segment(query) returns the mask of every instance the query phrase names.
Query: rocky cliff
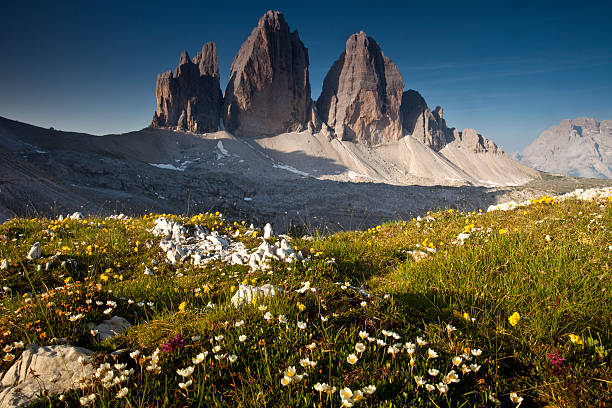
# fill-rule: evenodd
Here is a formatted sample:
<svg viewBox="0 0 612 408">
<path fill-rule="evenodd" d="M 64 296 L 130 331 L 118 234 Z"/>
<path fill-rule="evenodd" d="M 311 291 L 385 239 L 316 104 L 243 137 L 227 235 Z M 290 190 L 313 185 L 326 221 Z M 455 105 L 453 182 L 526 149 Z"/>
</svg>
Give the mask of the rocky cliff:
<svg viewBox="0 0 612 408">
<path fill-rule="evenodd" d="M 448 144 L 454 141 L 456 146 L 474 153 L 482 153 L 487 152 L 496 153 L 500 153 L 501 151 L 496 144 L 479 134 L 473 129 L 465 129 L 461 132 L 453 128 L 448 128 L 446 122 L 443 117 L 443 110 L 440 106 L 436 107 L 434 111 L 430 110 L 424 98 L 416 90 L 409 90 L 403 93 L 401 109 L 401 117 L 404 129 L 410 135 L 422 143 L 436 151 L 440 151 Z"/>
<path fill-rule="evenodd" d="M 402 94 L 401 116 L 404 129 L 416 139 L 435 150 L 438 151 L 454 138 L 452 130 L 447 128 L 445 120 L 443 118 L 443 110 L 439 106 L 432 112 L 427 105 L 424 98 L 415 90 L 408 90 Z"/>
<path fill-rule="evenodd" d="M 268 11 L 260 20 L 247 39 L 242 45 L 231 66 L 230 78 L 225 92 L 224 109 L 224 124 L 226 129 L 236 135 L 243 136 L 270 135 L 306 129 L 313 116 L 308 66 L 309 68 L 308 50 L 301 41 L 297 31 L 291 32 L 282 14 L 277 11 Z"/>
<path fill-rule="evenodd" d="M 362 31 L 349 37 L 345 50 L 331 68 L 324 80 L 322 93 L 316 103 L 321 119 L 329 125 L 340 139 L 375 145 L 398 140 L 402 137 L 402 126 L 400 116 L 400 108 L 404 85 L 400 72 L 390 58 L 384 55 L 375 40 Z"/>
<path fill-rule="evenodd" d="M 204 133 L 218 130 L 220 121 L 222 102 L 223 97 L 220 89 L 217 50 L 214 43 L 210 42 L 203 46 L 202 50 L 192 61 L 185 50 L 181 55 L 179 64 L 174 72 L 170 71 L 158 75 L 156 86 L 157 109 L 152 120 L 152 127 L 173 128 L 199 133 Z"/>
<path fill-rule="evenodd" d="M 519 157 L 522 163 L 542 171 L 580 177 L 601 178 L 612 178 L 612 120 L 605 120 L 600 122 L 593 118 L 582 117 L 573 120 L 567 119 L 545 131 L 527 147 Z"/>
</svg>

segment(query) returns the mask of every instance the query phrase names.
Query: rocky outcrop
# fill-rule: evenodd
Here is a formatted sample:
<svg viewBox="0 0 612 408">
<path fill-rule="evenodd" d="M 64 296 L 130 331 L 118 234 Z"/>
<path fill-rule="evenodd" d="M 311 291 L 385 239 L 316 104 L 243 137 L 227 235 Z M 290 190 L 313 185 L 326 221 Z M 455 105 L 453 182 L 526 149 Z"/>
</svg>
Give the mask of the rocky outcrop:
<svg viewBox="0 0 612 408">
<path fill-rule="evenodd" d="M 35 400 L 43 393 L 50 395 L 57 394 L 76 387 L 81 378 L 88 378 L 92 376 L 94 371 L 90 363 L 88 362 L 93 352 L 84 348 L 66 345 L 42 346 L 31 344 L 5 373 L 0 375 L 0 407 L 18 407 L 25 406 Z"/>
<path fill-rule="evenodd" d="M 522 163 L 542 171 L 572 176 L 596 178 L 612 178 L 612 120 L 606 120 L 599 122 L 593 118 L 582 117 L 573 120 L 567 119 L 545 131 L 519 156 Z"/>
<path fill-rule="evenodd" d="M 415 138 L 426 145 L 437 151 L 441 149 L 449 142 L 453 140 L 453 131 L 447 128 L 446 122 L 443 118 L 443 112 L 442 108 L 438 106 L 433 112 L 429 109 L 423 97 L 416 90 L 408 90 L 402 94 L 401 115 L 404 129 Z"/>
<path fill-rule="evenodd" d="M 231 66 L 230 78 L 225 92 L 224 109 L 224 125 L 227 130 L 239 136 L 273 135 L 287 132 L 304 130 L 313 116 L 308 66 L 309 66 L 308 51 L 300 39 L 297 31 L 291 32 L 282 14 L 277 11 L 268 11 L 260 20 L 247 39 L 242 45 Z"/>
<path fill-rule="evenodd" d="M 432 112 L 428 107 L 424 98 L 416 90 L 408 90 L 402 95 L 401 116 L 404 130 L 414 138 L 436 151 L 439 151 L 451 142 L 456 141 L 456 146 L 474 153 L 482 153 L 486 152 L 497 153 L 502 151 L 494 143 L 476 132 L 474 129 L 465 129 L 461 132 L 453 128 L 448 128 L 446 122 L 443 117 L 443 109 L 439 106 Z"/>
<path fill-rule="evenodd" d="M 384 55 L 376 41 L 362 31 L 349 37 L 345 50 L 333 65 L 325 78 L 321 95 L 317 101 L 318 112 L 322 120 L 328 124 L 342 140 L 350 140 L 371 145 L 399 140 L 402 136 L 402 126 L 400 118 L 400 108 L 404 84 L 398 69 L 391 59 Z"/>
<path fill-rule="evenodd" d="M 173 74 L 172 70 L 158 75 L 156 86 L 157 109 L 152 120 L 151 127 L 173 128 L 190 131 L 196 133 L 204 133 L 218 130 L 220 122 L 222 103 L 222 96 L 219 81 L 219 73 L 217 51 L 214 42 L 209 42 L 203 46 L 202 50 L 192 61 L 185 50 L 181 55 L 179 63 Z"/>
<path fill-rule="evenodd" d="M 478 134 L 475 129 L 466 128 L 461 133 L 452 128 L 453 139 L 458 140 L 458 147 L 468 150 L 475 153 L 483 153 L 487 152 L 494 153 L 500 153 L 502 152 L 495 143 L 489 140 L 480 134 Z"/>
</svg>

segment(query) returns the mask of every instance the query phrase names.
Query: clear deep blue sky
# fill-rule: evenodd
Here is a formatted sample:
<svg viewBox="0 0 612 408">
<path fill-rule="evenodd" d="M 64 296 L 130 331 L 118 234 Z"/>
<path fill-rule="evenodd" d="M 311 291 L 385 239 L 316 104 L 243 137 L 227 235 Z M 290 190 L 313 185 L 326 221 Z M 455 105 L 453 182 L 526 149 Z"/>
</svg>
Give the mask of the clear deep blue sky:
<svg viewBox="0 0 612 408">
<path fill-rule="evenodd" d="M 193 57 L 205 41 L 215 41 L 218 45 L 222 88 L 227 83 L 231 63 L 240 46 L 267 9 L 281 10 L 291 28 L 298 30 L 310 56 L 310 76 L 313 100 L 319 96 L 324 76 L 342 51 L 349 35 L 360 30 L 375 38 L 383 50 L 399 67 L 407 89 L 417 89 L 432 107 L 442 105 L 449 125 L 459 128 L 473 127 L 509 152 L 521 150 L 544 130 L 566 118 L 587 116 L 612 120 L 612 1 L 560 1 L 414 2 L 354 1 L 350 2 L 204 1 L 179 3 L 167 1 L 159 2 L 63 1 L 5 2 L 0 18 L 0 115 L 41 126 L 99 134 L 127 132 L 149 125 L 155 106 L 155 80 L 158 73 L 175 68 L 183 48 Z"/>
</svg>

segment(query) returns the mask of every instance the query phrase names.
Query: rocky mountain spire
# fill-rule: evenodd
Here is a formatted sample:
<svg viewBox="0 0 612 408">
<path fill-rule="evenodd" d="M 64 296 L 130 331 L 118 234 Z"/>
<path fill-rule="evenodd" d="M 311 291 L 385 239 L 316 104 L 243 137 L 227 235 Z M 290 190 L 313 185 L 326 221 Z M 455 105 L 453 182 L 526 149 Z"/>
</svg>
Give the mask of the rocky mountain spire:
<svg viewBox="0 0 612 408">
<path fill-rule="evenodd" d="M 408 90 L 402 94 L 401 116 L 404 129 L 415 138 L 426 145 L 437 151 L 441 149 L 449 142 L 453 139 L 453 135 L 452 130 L 447 128 L 446 122 L 443 118 L 443 113 L 442 108 L 438 106 L 433 112 L 429 109 L 423 97 L 416 90 Z"/>
<path fill-rule="evenodd" d="M 338 137 L 344 140 L 351 140 L 372 145 L 398 140 L 402 137 L 402 127 L 400 117 L 400 108 L 404 85 L 400 72 L 390 58 L 384 55 L 375 40 L 362 31 L 350 36 L 346 43 L 345 50 L 333 65 L 325 78 L 321 95 L 317 101 L 317 106 L 320 117 L 333 129 Z"/>
<path fill-rule="evenodd" d="M 220 78 L 219 71 L 217 50 L 214 42 L 209 42 L 204 44 L 201 51 L 199 52 L 193 60 L 194 64 L 198 65 L 199 70 L 201 76 L 210 76 L 214 78 L 219 79 Z"/>
<path fill-rule="evenodd" d="M 225 92 L 224 109 L 224 125 L 227 130 L 237 135 L 244 136 L 270 135 L 293 131 L 300 131 L 306 128 L 313 114 L 308 70 L 309 62 L 307 49 L 301 41 L 297 31 L 291 32 L 282 14 L 277 11 L 268 11 L 260 20 L 247 39 L 242 45 L 231 66 L 230 79 Z"/>
<path fill-rule="evenodd" d="M 218 130 L 221 116 L 222 98 L 219 80 L 218 60 L 216 46 L 212 41 L 203 46 L 202 50 L 192 62 L 186 50 L 182 52 L 178 65 L 174 72 L 170 71 L 158 75 L 156 86 L 157 109 L 153 118 L 151 127 L 172 128 L 199 133 L 209 132 Z"/>
</svg>

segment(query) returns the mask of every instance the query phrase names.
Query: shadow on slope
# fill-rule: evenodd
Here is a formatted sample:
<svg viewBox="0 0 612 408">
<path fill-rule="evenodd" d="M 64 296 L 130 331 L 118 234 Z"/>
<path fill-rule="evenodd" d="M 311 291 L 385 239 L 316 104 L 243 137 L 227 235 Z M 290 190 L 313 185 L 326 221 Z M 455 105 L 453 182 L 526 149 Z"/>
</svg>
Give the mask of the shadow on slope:
<svg viewBox="0 0 612 408">
<path fill-rule="evenodd" d="M 377 183 L 358 183 L 323 180 L 303 176 L 285 167 L 306 161 L 332 172 L 346 171 L 343 167 L 325 158 L 311 157 L 300 151 L 284 153 L 281 161 L 273 158 L 224 132 L 201 136 L 163 130 L 145 130 L 121 135 L 97 136 L 49 130 L 4 119 L 0 119 L 0 145 L 8 152 L 4 162 L 16 163 L 10 171 L 3 168 L 0 198 L 5 213 L 20 215 L 44 214 L 49 216 L 74 211 L 103 215 L 119 212 L 135 215 L 150 211 L 158 212 L 189 213 L 219 210 L 231 216 L 261 224 L 270 221 L 278 233 L 299 226 L 311 232 L 322 229 L 330 231 L 367 228 L 389 220 L 409 218 L 435 208 L 479 209 L 495 203 L 507 190 L 491 190 L 481 187 L 400 186 Z M 184 166 L 183 171 L 158 168 L 149 163 L 161 163 Z M 29 204 L 24 206 L 24 197 L 29 197 Z M 28 172 L 18 169 L 27 165 Z M 7 174 L 20 174 L 10 179 Z"/>
</svg>

